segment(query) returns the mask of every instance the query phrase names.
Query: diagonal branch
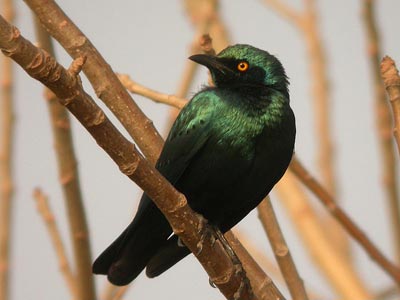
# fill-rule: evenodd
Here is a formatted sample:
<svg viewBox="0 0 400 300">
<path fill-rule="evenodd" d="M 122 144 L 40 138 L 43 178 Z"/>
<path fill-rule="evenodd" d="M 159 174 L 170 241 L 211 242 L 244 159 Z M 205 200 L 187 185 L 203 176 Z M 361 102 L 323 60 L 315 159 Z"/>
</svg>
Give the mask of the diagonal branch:
<svg viewBox="0 0 400 300">
<path fill-rule="evenodd" d="M 76 279 L 73 275 L 66 254 L 64 245 L 53 214 L 49 205 L 47 196 L 38 188 L 34 190 L 33 196 L 37 203 L 37 207 L 38 211 L 42 218 L 45 224 L 47 229 L 56 254 L 58 258 L 59 266 L 60 270 L 69 289 L 72 297 L 74 300 L 77 296 L 77 283 Z"/>
<path fill-rule="evenodd" d="M 368 238 L 363 232 L 337 204 L 335 200 L 330 195 L 308 172 L 296 158 L 293 158 L 289 169 L 313 192 L 329 211 L 341 224 L 347 231 L 360 245 L 376 263 L 380 265 L 385 272 L 398 284 L 400 285 L 400 269 L 386 258 L 380 251 Z"/>
<path fill-rule="evenodd" d="M 42 24 L 46 29 L 64 48 L 73 58 L 86 57 L 87 61 L 83 67 L 83 71 L 91 83 L 97 95 L 107 106 L 114 114 L 137 143 L 140 148 L 148 160 L 154 164 L 159 156 L 163 141 L 161 137 L 153 125 L 152 121 L 146 117 L 123 87 L 111 68 L 87 37 L 84 35 L 53 0 L 24 0 L 37 16 Z M 144 136 L 148 137 L 145 139 L 141 138 Z"/>
<path fill-rule="evenodd" d="M 233 299 L 236 292 L 240 291 L 240 299 L 254 299 L 251 288 L 241 289 L 244 280 L 242 272 L 238 274 L 231 260 L 219 242 L 212 244 L 210 240 L 205 240 L 202 245 L 202 251 L 198 251 L 198 246 L 201 239 L 201 229 L 206 225 L 204 219 L 190 209 L 184 196 L 176 191 L 170 183 L 153 167 L 142 157 L 133 144 L 128 141 L 115 127 L 91 98 L 82 88 L 76 75 L 66 70 L 60 65 L 46 52 L 37 48 L 22 37 L 17 29 L 9 24 L 0 16 L 0 48 L 4 54 L 12 58 L 31 76 L 40 81 L 53 91 L 59 98 L 61 103 L 75 116 L 119 167 L 121 171 L 144 190 L 165 215 L 174 231 L 195 255 L 206 270 L 210 278 L 228 299 Z M 77 59 L 74 63 L 74 68 L 82 66 L 84 59 Z M 215 233 L 212 238 L 216 238 Z"/>
<path fill-rule="evenodd" d="M 68 112 L 59 102 L 56 96 L 51 91 L 46 88 L 45 95 L 51 121 L 60 182 L 64 195 L 65 204 L 67 208 L 71 239 L 73 247 L 74 257 L 74 267 L 76 274 L 77 299 L 85 300 L 96 299 L 96 296 L 91 269 L 92 260 L 91 256 L 90 237 L 88 229 L 79 179 L 79 175 L 77 167 L 77 161 L 74 149 Z M 42 49 L 48 51 L 50 55 L 54 55 L 53 47 L 49 36 L 35 17 L 35 26 L 37 37 Z"/>
</svg>

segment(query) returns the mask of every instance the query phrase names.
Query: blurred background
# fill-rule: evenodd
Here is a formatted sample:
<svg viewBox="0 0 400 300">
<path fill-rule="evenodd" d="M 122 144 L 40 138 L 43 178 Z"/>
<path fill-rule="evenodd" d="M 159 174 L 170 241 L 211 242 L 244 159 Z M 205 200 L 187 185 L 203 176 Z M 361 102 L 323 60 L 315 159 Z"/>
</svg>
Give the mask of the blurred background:
<svg viewBox="0 0 400 300">
<path fill-rule="evenodd" d="M 394 247 L 382 177 L 382 161 L 376 128 L 374 87 L 368 54 L 367 37 L 362 14 L 363 1 L 337 1 L 315 0 L 315 9 L 322 46 L 326 56 L 326 70 L 330 86 L 329 103 L 329 114 L 333 143 L 334 172 L 336 180 L 336 194 L 342 207 L 387 256 L 395 261 Z M 15 189 L 12 225 L 11 279 L 11 299 L 72 299 L 60 273 L 57 259 L 32 195 L 34 188 L 39 187 L 48 195 L 70 259 L 72 254 L 64 203 L 59 183 L 50 125 L 42 85 L 28 76 L 21 68 L 15 66 L 15 119 L 14 170 Z M 139 0 L 135 1 L 61 1 L 57 3 L 92 42 L 116 72 L 129 74 L 133 80 L 153 89 L 169 94 L 176 93 L 196 32 L 191 15 L 182 1 Z M 247 43 L 266 50 L 280 59 L 286 70 L 290 81 L 291 104 L 297 120 L 296 154 L 317 179 L 322 176 L 318 161 L 318 124 L 316 120 L 312 90 L 313 81 L 307 42 L 302 31 L 262 0 L 220 0 L 219 15 L 228 32 L 231 43 Z M 71 117 L 75 148 L 78 156 L 80 177 L 90 234 L 93 260 L 123 230 L 133 216 L 141 193 L 140 189 L 122 174 L 117 167 L 76 120 Z M 123 299 L 222 299 L 220 292 L 209 286 L 208 276 L 194 257 L 190 256 L 163 275 L 150 281 L 143 273 L 134 282 Z M 341 299 L 313 260 L 313 254 L 308 251 L 277 195 L 273 191 L 271 198 L 287 242 L 306 287 L 322 299 Z M 398 36 L 400 2 L 396 0 L 375 1 L 375 16 L 381 39 L 380 47 L 383 55 L 389 55 L 400 64 L 400 40 Z M 361 283 L 372 295 L 394 286 L 392 280 L 350 239 L 352 261 Z M 264 253 L 275 264 L 267 238 L 254 211 L 237 226 L 257 251 Z M 164 136 L 168 131 L 170 108 L 139 96 L 133 96 L 137 103 Z M 15 1 L 16 18 L 14 24 L 20 29 L 23 36 L 34 42 L 35 38 L 31 10 L 21 1 Z M 207 82 L 207 71 L 200 67 L 187 96 L 190 97 Z M 66 67 L 71 63 L 71 57 L 57 44 L 56 53 L 59 62 Z M 285 0 L 287 5 L 300 12 L 306 9 L 302 0 Z M 102 276 L 95 277 L 98 296 L 104 290 L 106 279 Z M 271 273 L 274 281 L 285 295 L 290 298 L 284 284 Z M 318 212 L 324 211 L 317 199 L 311 197 L 311 203 Z M 102 103 L 98 102 L 121 131 L 128 136 Z M 95 96 L 87 80 L 83 78 L 85 90 Z"/>
</svg>

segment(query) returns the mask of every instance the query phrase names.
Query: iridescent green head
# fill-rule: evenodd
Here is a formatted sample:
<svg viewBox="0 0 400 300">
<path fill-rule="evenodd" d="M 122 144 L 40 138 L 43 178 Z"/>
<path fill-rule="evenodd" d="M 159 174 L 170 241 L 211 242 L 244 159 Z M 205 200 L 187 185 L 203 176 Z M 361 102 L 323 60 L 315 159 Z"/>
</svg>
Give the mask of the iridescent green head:
<svg viewBox="0 0 400 300">
<path fill-rule="evenodd" d="M 288 82 L 284 68 L 278 59 L 274 56 L 265 51 L 249 45 L 241 44 L 237 44 L 226 48 L 220 52 L 217 56 L 212 56 L 200 54 L 191 56 L 190 59 L 205 66 L 210 70 L 213 81 L 217 87 L 254 87 L 261 86 L 271 88 L 287 94 Z"/>
</svg>

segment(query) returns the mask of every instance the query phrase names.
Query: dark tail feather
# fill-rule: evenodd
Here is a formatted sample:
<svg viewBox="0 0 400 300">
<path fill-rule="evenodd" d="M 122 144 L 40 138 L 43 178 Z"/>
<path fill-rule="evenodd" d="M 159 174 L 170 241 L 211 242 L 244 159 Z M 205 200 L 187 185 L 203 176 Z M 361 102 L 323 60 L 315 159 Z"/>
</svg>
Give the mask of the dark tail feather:
<svg viewBox="0 0 400 300">
<path fill-rule="evenodd" d="M 132 222 L 116 240 L 97 258 L 93 265 L 93 272 L 99 274 L 104 274 L 108 275 L 108 280 L 115 285 L 125 285 L 129 283 L 139 275 L 153 255 L 167 242 L 167 238 L 172 232 L 170 225 L 160 211 L 154 206 L 155 209 L 151 209 L 140 215 L 140 217 L 136 216 Z"/>
<path fill-rule="evenodd" d="M 186 247 L 178 245 L 178 237 L 174 234 L 151 259 L 147 264 L 146 270 L 146 274 L 149 278 L 153 278 L 160 275 L 178 262 L 192 252 Z"/>
<path fill-rule="evenodd" d="M 112 244 L 108 246 L 94 262 L 92 267 L 92 271 L 94 274 L 98 274 L 107 275 L 109 269 L 111 265 L 114 261 L 117 256 L 125 238 L 132 224 L 132 222 L 120 235 Z"/>
</svg>

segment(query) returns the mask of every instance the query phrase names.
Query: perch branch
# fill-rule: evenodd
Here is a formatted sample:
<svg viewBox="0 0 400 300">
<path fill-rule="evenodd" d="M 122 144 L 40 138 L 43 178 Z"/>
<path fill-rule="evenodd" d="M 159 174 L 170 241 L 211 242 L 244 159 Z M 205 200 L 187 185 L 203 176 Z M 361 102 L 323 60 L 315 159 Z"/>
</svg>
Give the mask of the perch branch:
<svg viewBox="0 0 400 300">
<path fill-rule="evenodd" d="M 242 263 L 244 268 L 253 288 L 255 294 L 259 300 L 285 300 L 285 298 L 277 288 L 274 283 L 271 279 L 262 269 L 231 231 L 228 231 L 225 235 L 229 243 L 239 258 Z"/>
<path fill-rule="evenodd" d="M 212 244 L 210 240 L 205 240 L 202 245 L 202 250 L 198 252 L 198 246 L 201 239 L 201 232 L 206 224 L 205 220 L 190 209 L 184 196 L 176 191 L 170 183 L 153 167 L 142 157 L 133 144 L 128 141 L 115 127 L 91 98 L 82 88 L 77 77 L 57 63 L 47 52 L 37 48 L 23 38 L 15 27 L 10 25 L 0 16 L 0 48 L 4 54 L 18 63 L 29 75 L 43 83 L 56 94 L 60 101 L 79 121 L 88 131 L 102 148 L 120 168 L 121 172 L 139 185 L 165 215 L 174 231 L 195 255 L 208 273 L 210 278 L 228 299 L 234 298 L 235 293 L 240 292 L 239 299 L 255 299 L 250 287 L 242 288 L 242 283 L 246 281 L 243 273 L 237 273 L 236 268 L 219 242 Z M 83 64 L 84 59 L 77 59 L 74 64 Z"/>
<path fill-rule="evenodd" d="M 73 299 L 76 299 L 77 295 L 77 282 L 72 273 L 67 257 L 64 245 L 54 217 L 54 215 L 49 205 L 47 196 L 38 188 L 34 190 L 33 196 L 37 203 L 37 207 L 38 211 L 42 218 L 47 229 L 57 257 L 58 259 L 60 271 L 63 276 L 66 283 Z"/>
<path fill-rule="evenodd" d="M 375 104 L 375 117 L 379 143 L 382 157 L 381 169 L 382 179 L 382 183 L 384 187 L 390 223 L 395 255 L 397 263 L 400 263 L 400 208 L 398 188 L 398 180 L 396 180 L 397 166 L 392 136 L 392 120 L 390 116 L 390 109 L 385 94 L 384 87 L 382 83 L 380 71 L 380 61 L 381 57 L 380 50 L 380 38 L 375 18 L 375 0 L 363 0 L 363 17 L 366 30 L 367 40 L 367 50 L 370 62 L 371 72 L 373 81 Z"/>
<path fill-rule="evenodd" d="M 0 300 L 7 300 L 11 297 L 9 295 L 10 283 L 10 270 L 11 252 L 13 203 L 14 188 L 13 181 L 13 156 L 14 134 L 14 115 L 13 92 L 13 70 L 12 61 L 8 58 L 4 57 L 1 61 L 0 72 L 1 77 L 0 88 L 1 93 L 0 98 L 1 104 L 0 117 L 1 123 L 0 127 L 1 131 L 0 162 Z M 14 10 L 12 0 L 3 0 L 1 8 L 5 18 L 12 23 L 14 17 Z"/>
<path fill-rule="evenodd" d="M 392 109 L 394 122 L 393 134 L 396 140 L 399 153 L 400 155 L 400 77 L 394 61 L 389 57 L 387 56 L 383 58 L 381 65 L 381 72 L 383 81 L 389 98 Z"/>
<path fill-rule="evenodd" d="M 258 205 L 258 212 L 259 218 L 267 235 L 279 266 L 292 298 L 296 300 L 309 300 L 302 280 L 298 272 L 291 255 L 288 247 L 282 233 L 277 219 L 270 200 L 268 196 Z"/>
<path fill-rule="evenodd" d="M 340 223 L 347 231 L 351 235 L 376 263 L 380 265 L 385 272 L 400 286 L 400 269 L 389 261 L 358 227 L 342 209 L 338 206 L 336 202 L 326 189 L 324 189 L 308 172 L 296 158 L 291 161 L 290 169 L 304 185 L 305 185 L 314 193 L 327 209 Z"/>
<path fill-rule="evenodd" d="M 64 48 L 74 59 L 81 57 L 86 57 L 86 62 L 83 67 L 83 71 L 91 83 L 97 95 L 107 106 L 114 114 L 133 138 L 149 161 L 154 165 L 158 157 L 163 141 L 153 124 L 143 113 L 136 104 L 122 85 L 113 71 L 101 55 L 90 41 L 65 14 L 57 4 L 52 0 L 24 0 L 39 19 L 42 24 L 46 29 Z M 144 140 L 143 136 L 147 136 Z"/>
<path fill-rule="evenodd" d="M 71 239 L 73 247 L 74 257 L 74 268 L 76 271 L 76 286 L 77 290 L 76 299 L 87 300 L 96 299 L 96 296 L 91 269 L 92 258 L 91 257 L 90 237 L 88 229 L 83 201 L 79 180 L 79 174 L 77 168 L 77 160 L 75 154 L 71 131 L 71 126 L 67 110 L 60 104 L 58 99 L 50 90 L 46 88 L 45 95 L 51 121 L 56 158 L 58 167 L 59 179 L 64 196 L 65 204 L 67 208 Z M 54 51 L 50 37 L 35 17 L 35 27 L 38 40 L 42 49 L 46 50 L 50 55 L 54 56 Z"/>
</svg>

